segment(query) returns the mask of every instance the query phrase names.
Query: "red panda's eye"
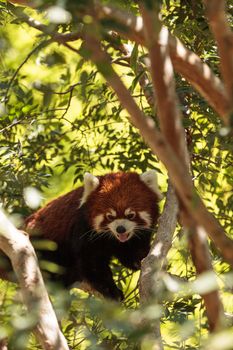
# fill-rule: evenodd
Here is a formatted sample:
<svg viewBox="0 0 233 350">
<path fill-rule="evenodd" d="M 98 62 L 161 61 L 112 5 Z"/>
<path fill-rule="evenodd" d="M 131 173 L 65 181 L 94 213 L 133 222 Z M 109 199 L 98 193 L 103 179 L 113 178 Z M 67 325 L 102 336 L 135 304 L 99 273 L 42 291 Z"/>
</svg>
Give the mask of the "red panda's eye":
<svg viewBox="0 0 233 350">
<path fill-rule="evenodd" d="M 107 220 L 111 221 L 114 220 L 115 216 L 109 213 L 107 213 L 106 216 Z"/>
<path fill-rule="evenodd" d="M 126 215 L 127 219 L 131 220 L 135 218 L 136 214 L 135 212 L 132 212 Z"/>
</svg>

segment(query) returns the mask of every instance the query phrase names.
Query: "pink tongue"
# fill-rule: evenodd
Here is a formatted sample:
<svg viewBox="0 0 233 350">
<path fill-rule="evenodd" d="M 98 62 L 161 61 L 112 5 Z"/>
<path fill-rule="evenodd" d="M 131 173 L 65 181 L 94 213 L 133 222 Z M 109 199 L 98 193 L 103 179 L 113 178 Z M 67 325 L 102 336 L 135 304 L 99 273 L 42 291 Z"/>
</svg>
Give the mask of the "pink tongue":
<svg viewBox="0 0 233 350">
<path fill-rule="evenodd" d="M 128 233 L 124 233 L 119 235 L 118 236 L 119 241 L 124 242 L 128 240 Z"/>
</svg>

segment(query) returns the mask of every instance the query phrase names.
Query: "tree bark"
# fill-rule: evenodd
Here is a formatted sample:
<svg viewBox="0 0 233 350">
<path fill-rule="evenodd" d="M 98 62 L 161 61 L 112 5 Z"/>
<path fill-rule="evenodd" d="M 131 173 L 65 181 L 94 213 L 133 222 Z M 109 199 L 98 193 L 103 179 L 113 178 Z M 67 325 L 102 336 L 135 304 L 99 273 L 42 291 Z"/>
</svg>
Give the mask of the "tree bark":
<svg viewBox="0 0 233 350">
<path fill-rule="evenodd" d="M 178 204 L 175 193 L 170 182 L 169 181 L 165 205 L 162 213 L 158 221 L 158 228 L 156 233 L 156 237 L 151 247 L 151 249 L 147 257 L 142 261 L 141 272 L 139 283 L 140 304 L 148 303 L 151 299 L 156 304 L 160 304 L 162 299 L 162 277 L 167 261 L 167 255 L 172 245 L 172 240 L 175 230 L 177 222 Z M 160 327 L 160 318 L 153 325 L 154 346 L 153 349 L 159 350 L 163 350 L 163 345 Z"/>
<path fill-rule="evenodd" d="M 165 205 L 162 213 L 158 221 L 158 228 L 156 233 L 156 237 L 153 243 L 150 251 L 147 257 L 142 261 L 140 278 L 139 283 L 140 303 L 145 304 L 151 300 L 155 303 L 160 304 L 162 299 L 161 292 L 161 277 L 166 264 L 167 255 L 172 245 L 172 240 L 175 230 L 177 222 L 178 204 L 175 193 L 170 182 L 169 181 Z M 160 327 L 160 318 L 153 325 L 154 349 L 159 350 L 163 350 L 163 346 Z"/>
<path fill-rule="evenodd" d="M 170 182 L 169 182 L 167 191 L 166 200 L 163 211 L 158 221 L 158 228 L 156 232 L 156 237 L 151 247 L 150 251 L 148 255 L 142 262 L 142 267 L 141 271 L 139 287 L 140 293 L 140 298 L 143 303 L 148 302 L 152 295 L 156 298 L 160 297 L 159 296 L 158 290 L 160 275 L 163 269 L 166 264 L 167 255 L 172 245 L 172 240 L 175 229 L 177 224 L 178 204 L 176 196 L 174 191 Z"/>
<path fill-rule="evenodd" d="M 197 227 L 193 230 L 190 230 L 189 235 L 189 242 L 190 250 L 193 262 L 196 269 L 197 275 L 201 274 L 208 271 L 213 271 L 213 269 L 205 232 L 201 227 Z M 206 309 L 206 313 L 209 325 L 209 328 L 211 332 L 219 330 L 222 328 L 224 319 L 223 307 L 220 298 L 218 289 L 214 291 L 210 292 L 202 295 Z"/>
<path fill-rule="evenodd" d="M 37 324 L 35 328 L 35 333 L 44 350 L 68 350 L 69 348 L 65 339 L 59 328 L 58 322 L 47 293 L 40 270 L 39 270 L 37 258 L 34 250 L 27 235 L 23 232 L 15 228 L 2 211 L 0 211 L 0 248 L 10 259 L 14 270 L 18 279 L 22 294 L 23 300 L 28 309 L 29 312 L 36 312 L 37 320 Z"/>
<path fill-rule="evenodd" d="M 170 34 L 169 45 L 170 53 L 172 62 L 175 70 L 179 73 L 202 95 L 210 105 L 221 117 L 224 123 L 227 125 L 229 124 L 229 115 L 231 107 L 231 103 L 228 97 L 224 86 L 220 79 L 214 74 L 210 67 L 199 58 L 200 57 L 184 46 L 179 39 L 171 35 Z"/>
<path fill-rule="evenodd" d="M 233 33 L 230 26 L 228 22 L 226 11 L 226 2 L 223 0 L 203 0 L 206 6 L 206 11 L 209 22 L 210 27 L 214 36 L 217 45 L 220 58 L 220 68 L 225 85 L 231 105 L 231 109 L 233 109 Z"/>
<path fill-rule="evenodd" d="M 184 169 L 186 168 L 188 174 L 189 164 L 189 160 L 188 153 L 185 141 L 185 132 L 182 123 L 182 116 L 180 111 L 178 108 L 178 99 L 176 94 L 173 67 L 169 53 L 169 33 L 167 28 L 163 26 L 159 20 L 157 11 L 149 11 L 142 5 L 140 8 L 141 10 L 144 26 L 145 43 L 148 49 L 150 61 L 150 69 L 154 90 L 154 94 L 156 98 L 158 110 L 158 115 L 162 132 L 168 142 L 177 156 L 182 161 Z"/>
</svg>

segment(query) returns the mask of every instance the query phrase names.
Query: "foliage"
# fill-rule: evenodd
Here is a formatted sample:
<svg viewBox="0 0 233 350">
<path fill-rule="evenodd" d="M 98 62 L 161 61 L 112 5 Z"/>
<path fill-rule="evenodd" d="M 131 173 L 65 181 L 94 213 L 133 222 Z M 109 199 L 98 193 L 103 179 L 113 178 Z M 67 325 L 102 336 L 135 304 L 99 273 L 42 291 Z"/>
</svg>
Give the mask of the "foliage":
<svg viewBox="0 0 233 350">
<path fill-rule="evenodd" d="M 166 171 L 143 142 L 135 128 L 128 122 L 127 115 L 110 89 L 94 66 L 78 54 L 83 49 L 79 40 L 71 45 L 75 50 L 50 41 L 50 37 L 29 27 L 23 20 L 23 13 L 31 15 L 45 23 L 49 23 L 42 12 L 18 8 L 0 1 L 0 49 L 0 99 L 0 192 L 2 205 L 12 214 L 26 216 L 30 211 L 25 201 L 25 188 L 34 187 L 42 192 L 46 200 L 70 189 L 81 182 L 85 170 L 98 174 L 116 170 L 132 170 L 143 171 L 154 166 L 160 172 L 159 181 L 162 188 L 166 189 Z M 198 349 L 207 335 L 207 326 L 201 299 L 194 293 L 173 293 L 170 284 L 163 280 L 163 309 L 152 302 L 138 310 L 138 294 L 136 283 L 138 277 L 121 268 L 114 260 L 112 264 L 118 284 L 123 287 L 127 297 L 124 305 L 110 305 L 74 289 L 69 293 L 50 286 L 57 312 L 62 321 L 63 329 L 72 349 L 137 349 L 140 340 L 144 349 L 150 349 L 152 339 L 151 328 L 154 321 L 162 314 L 165 349 Z M 177 75 L 176 84 L 185 126 L 190 139 L 190 152 L 195 184 L 210 209 L 220 221 L 228 234 L 232 236 L 233 201 L 232 184 L 233 163 L 231 139 L 216 114 L 202 97 L 182 78 Z M 173 33 L 210 65 L 217 74 L 219 59 L 204 14 L 204 9 L 200 2 L 181 0 L 171 1 L 161 2 L 163 20 Z M 29 336 L 34 320 L 29 320 L 23 309 L 19 312 L 19 306 L 12 302 L 13 287 L 3 283 L 1 290 L 2 309 L 1 314 L 0 336 L 11 335 L 13 349 L 28 349 L 38 348 L 33 338 Z M 139 83 L 142 72 L 137 72 L 135 62 L 142 62 L 145 72 L 147 68 L 144 62 L 145 53 L 142 48 L 134 47 L 130 62 L 122 58 L 122 54 L 107 37 L 108 28 L 114 29 L 114 23 L 102 21 L 100 30 L 106 35 L 105 44 L 116 68 L 126 83 L 135 99 L 147 115 L 154 116 L 154 111 L 147 102 Z M 168 271 L 182 280 L 191 281 L 195 275 L 193 266 L 187 253 L 186 240 L 177 233 L 168 260 Z M 80 23 L 86 25 L 89 19 L 82 14 L 86 6 L 91 6 L 91 1 L 66 1 L 66 10 L 74 16 L 70 23 L 50 23 L 51 31 L 65 33 L 75 31 Z M 232 297 L 229 292 L 233 288 L 228 275 L 229 267 L 224 263 L 216 250 L 212 249 L 212 255 L 222 289 L 226 311 L 232 313 Z M 137 7 L 134 1 L 103 1 L 137 13 Z M 41 7 L 55 5 L 54 1 L 42 2 Z M 228 5 L 229 18 L 232 23 L 232 6 Z"/>
</svg>

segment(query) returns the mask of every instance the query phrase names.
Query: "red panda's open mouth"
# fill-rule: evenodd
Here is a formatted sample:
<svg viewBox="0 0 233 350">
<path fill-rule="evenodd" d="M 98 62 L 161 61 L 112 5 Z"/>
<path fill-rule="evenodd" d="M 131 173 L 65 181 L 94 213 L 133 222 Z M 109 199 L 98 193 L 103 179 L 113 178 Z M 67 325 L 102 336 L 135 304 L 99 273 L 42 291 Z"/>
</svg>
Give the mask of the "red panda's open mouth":
<svg viewBox="0 0 233 350">
<path fill-rule="evenodd" d="M 130 234 L 128 233 L 123 233 L 121 234 L 117 234 L 117 238 L 120 242 L 124 242 L 128 240 L 130 236 Z"/>
</svg>

